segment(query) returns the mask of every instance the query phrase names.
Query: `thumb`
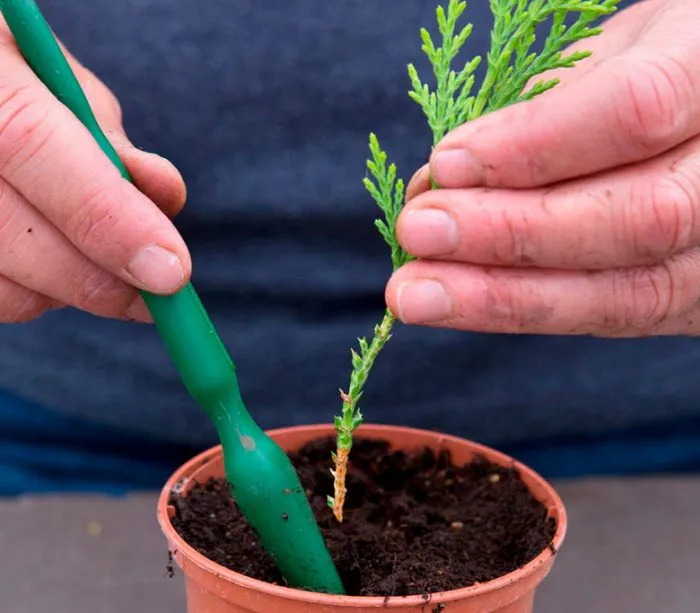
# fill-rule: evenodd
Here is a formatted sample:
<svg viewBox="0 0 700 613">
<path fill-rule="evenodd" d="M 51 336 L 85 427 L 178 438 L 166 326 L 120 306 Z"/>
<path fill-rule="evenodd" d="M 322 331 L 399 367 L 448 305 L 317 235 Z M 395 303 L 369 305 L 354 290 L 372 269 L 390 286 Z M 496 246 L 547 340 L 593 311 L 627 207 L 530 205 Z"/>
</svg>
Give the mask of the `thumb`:
<svg viewBox="0 0 700 613">
<path fill-rule="evenodd" d="M 548 185 L 643 161 L 658 156 L 694 136 L 700 131 L 700 105 L 697 94 L 700 88 L 700 72 L 696 69 L 700 42 L 694 30 L 698 15 L 697 0 L 672 3 L 661 12 L 657 3 L 642 3 L 637 11 L 621 15 L 616 27 L 607 27 L 596 41 L 600 52 L 583 72 L 574 69 L 565 85 L 525 103 L 517 104 L 483 116 L 454 130 L 437 145 L 431 157 L 431 177 L 443 188 L 463 188 L 480 186 L 510 188 L 530 188 Z"/>
</svg>

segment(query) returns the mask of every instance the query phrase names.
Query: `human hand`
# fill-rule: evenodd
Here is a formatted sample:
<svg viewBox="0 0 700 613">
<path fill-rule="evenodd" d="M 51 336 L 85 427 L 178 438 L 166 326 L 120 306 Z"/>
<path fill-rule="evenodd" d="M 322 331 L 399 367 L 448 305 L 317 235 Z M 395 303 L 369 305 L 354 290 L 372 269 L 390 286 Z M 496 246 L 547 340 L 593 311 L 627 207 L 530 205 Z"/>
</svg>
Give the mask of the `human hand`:
<svg viewBox="0 0 700 613">
<path fill-rule="evenodd" d="M 66 52 L 100 124 L 123 160 L 137 187 L 124 180 L 81 123 L 53 97 L 25 63 L 4 21 L 0 19 L 0 323 L 23 322 L 36 318 L 49 309 L 68 305 L 105 317 L 150 321 L 150 317 L 136 287 L 160 294 L 172 293 L 182 287 L 190 275 L 191 264 L 187 248 L 169 219 L 183 207 L 186 193 L 183 180 L 173 165 L 157 155 L 142 152 L 129 143 L 122 127 L 120 106 L 108 88 Z"/>
<path fill-rule="evenodd" d="M 650 0 L 619 13 L 607 23 L 603 34 L 576 46 L 594 51 L 593 56 L 574 69 L 557 74 L 563 83 L 537 99 L 488 115 L 448 134 L 432 153 L 430 165 L 417 172 L 407 190 L 407 203 L 397 225 L 398 240 L 406 250 L 420 259 L 403 266 L 389 281 L 385 297 L 393 313 L 406 323 L 488 332 L 555 334 L 586 334 L 612 337 L 700 333 L 700 36 L 700 3 L 696 0 Z M 429 191 L 430 174 L 442 189 Z"/>
</svg>

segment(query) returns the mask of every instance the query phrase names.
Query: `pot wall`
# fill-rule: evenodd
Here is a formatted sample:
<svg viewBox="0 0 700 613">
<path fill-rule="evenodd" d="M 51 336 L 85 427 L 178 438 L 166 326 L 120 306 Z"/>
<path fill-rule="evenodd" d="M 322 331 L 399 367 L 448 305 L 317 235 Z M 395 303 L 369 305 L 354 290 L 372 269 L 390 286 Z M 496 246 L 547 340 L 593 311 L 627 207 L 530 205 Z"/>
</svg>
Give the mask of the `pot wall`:
<svg viewBox="0 0 700 613">
<path fill-rule="evenodd" d="M 333 596 L 280 587 L 255 580 L 224 568 L 207 559 L 183 541 L 173 528 L 170 518 L 173 511 L 168 502 L 173 489 L 185 492 L 196 482 L 206 482 L 210 477 L 224 477 L 223 459 L 220 447 L 215 447 L 192 459 L 175 472 L 162 491 L 158 508 L 158 517 L 174 559 L 185 573 L 188 613 L 365 613 L 382 609 L 388 609 L 396 613 L 532 613 L 536 587 L 550 571 L 555 556 L 547 549 L 523 568 L 488 583 L 434 595 L 427 601 L 419 596 L 386 599 L 382 598 Z M 466 463 L 479 453 L 491 461 L 506 466 L 516 466 L 535 497 L 543 502 L 558 523 L 553 545 L 558 551 L 566 533 L 566 514 L 562 502 L 552 487 L 533 471 L 505 455 L 491 449 L 463 439 L 427 431 L 392 426 L 362 425 L 357 436 L 388 440 L 394 448 L 413 449 L 427 445 L 437 451 L 447 449 L 456 464 Z M 312 439 L 335 434 L 331 425 L 279 429 L 269 433 L 285 451 L 295 450 Z"/>
</svg>

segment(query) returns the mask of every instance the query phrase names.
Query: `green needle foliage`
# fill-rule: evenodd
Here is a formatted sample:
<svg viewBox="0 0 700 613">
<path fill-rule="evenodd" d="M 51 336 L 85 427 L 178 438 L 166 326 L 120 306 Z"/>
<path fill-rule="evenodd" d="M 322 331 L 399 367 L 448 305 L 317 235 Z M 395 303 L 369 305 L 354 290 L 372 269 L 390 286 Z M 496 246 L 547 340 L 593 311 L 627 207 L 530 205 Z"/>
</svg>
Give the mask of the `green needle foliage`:
<svg viewBox="0 0 700 613">
<path fill-rule="evenodd" d="M 464 0 L 449 0 L 446 9 L 440 5 L 436 11 L 439 42 L 437 46 L 427 29 L 421 29 L 422 49 L 433 68 L 434 88 L 423 82 L 413 64 L 407 67 L 412 88 L 408 94 L 422 109 L 433 135 L 433 145 L 437 144 L 443 136 L 466 122 L 516 103 L 529 100 L 555 87 L 559 79 L 537 79 L 551 70 L 572 67 L 591 54 L 587 51 L 566 52 L 567 48 L 575 42 L 598 35 L 602 30 L 593 23 L 616 10 L 619 0 L 489 0 L 494 19 L 484 78 L 478 91 L 474 94 L 475 72 L 482 62 L 480 55 L 470 59 L 459 70 L 453 67 L 472 31 L 471 23 L 459 29 L 456 25 L 468 5 Z M 347 457 L 352 445 L 353 433 L 363 420 L 358 404 L 371 369 L 378 354 L 390 338 L 395 317 L 387 310 L 380 324 L 375 327 L 371 343 L 365 338 L 359 339 L 359 351 L 352 350 L 352 369 L 348 391 L 342 392 L 342 415 L 335 418 L 338 451 L 334 456 L 335 496 L 328 501 L 338 519 L 342 520 Z M 368 176 L 364 180 L 365 187 L 385 216 L 374 222 L 389 247 L 394 272 L 412 258 L 398 244 L 395 231 L 396 221 L 403 205 L 404 182 L 398 177 L 395 164 L 387 164 L 387 155 L 374 134 L 370 136 L 370 158 L 367 163 Z M 537 28 L 549 23 L 549 29 L 540 50 L 534 50 Z"/>
</svg>

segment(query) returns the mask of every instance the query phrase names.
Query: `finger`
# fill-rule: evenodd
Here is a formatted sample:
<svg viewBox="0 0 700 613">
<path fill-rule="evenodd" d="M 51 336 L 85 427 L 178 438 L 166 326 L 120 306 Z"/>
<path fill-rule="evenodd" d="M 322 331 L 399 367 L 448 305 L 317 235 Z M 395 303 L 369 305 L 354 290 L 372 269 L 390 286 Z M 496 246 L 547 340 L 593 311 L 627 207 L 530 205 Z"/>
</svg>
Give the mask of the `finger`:
<svg viewBox="0 0 700 613">
<path fill-rule="evenodd" d="M 50 299 L 19 285 L 8 279 L 0 276 L 0 323 L 25 323 L 41 317 L 45 312 L 57 306 Z"/>
<path fill-rule="evenodd" d="M 481 188 L 466 190 L 436 190 L 423 193 L 405 206 L 397 222 L 397 236 L 402 247 L 416 257 L 457 261 L 486 265 L 578 269 L 599 269 L 651 264 L 700 244 L 700 137 L 678 149 L 653 161 L 547 189 L 511 190 Z"/>
<path fill-rule="evenodd" d="M 662 265 L 592 272 L 525 269 L 487 268 L 462 264 L 417 261 L 407 264 L 392 276 L 386 292 L 387 304 L 393 313 L 405 323 L 478 332 L 614 336 L 636 336 L 653 333 L 667 324 L 681 319 L 696 309 L 700 293 L 700 253 L 695 251 L 674 257 Z"/>
<path fill-rule="evenodd" d="M 453 188 L 483 185 L 496 187 L 525 188 L 546 185 L 647 159 L 670 149 L 700 132 L 700 72 L 690 70 L 696 63 L 693 57 L 700 49 L 700 41 L 692 48 L 687 45 L 658 50 L 640 48 L 607 60 L 578 80 L 534 99 L 485 116 L 448 134 L 435 149 L 431 158 L 431 174 L 440 187 Z"/>
<path fill-rule="evenodd" d="M 622 53 L 638 35 L 642 24 L 658 9 L 648 3 L 645 3 L 628 8 L 605 22 L 605 31 L 606 35 L 580 41 L 567 48 L 566 55 L 578 52 L 590 51 L 592 55 L 580 61 L 572 68 L 565 68 L 555 69 L 534 78 L 526 85 L 525 90 L 529 90 L 534 84 L 541 81 L 558 80 L 560 89 L 589 73 L 607 58 Z M 431 188 L 430 165 L 428 164 L 418 169 L 409 182 L 406 189 L 406 203 Z"/>
<path fill-rule="evenodd" d="M 67 304 L 100 316 L 150 322 L 150 318 L 136 289 L 93 263 L 82 254 L 44 217 L 7 183 L 0 179 L 0 276 L 58 303 Z"/>
<path fill-rule="evenodd" d="M 121 105 L 115 95 L 93 72 L 81 64 L 62 44 L 61 46 L 89 102 L 98 122 L 126 167 L 136 187 L 156 204 L 170 219 L 180 212 L 186 202 L 186 189 L 184 181 L 180 173 L 170 161 L 154 153 L 144 151 L 134 146 L 127 136 L 123 126 L 123 117 Z"/>
<path fill-rule="evenodd" d="M 615 13 L 603 23 L 603 33 L 598 36 L 581 40 L 566 48 L 565 54 L 569 55 L 576 52 L 590 52 L 590 56 L 578 62 L 572 67 L 554 69 L 536 77 L 524 88 L 528 90 L 536 81 L 560 80 L 559 88 L 565 87 L 571 83 L 582 78 L 608 59 L 622 54 L 635 44 L 647 28 L 649 23 L 657 19 L 664 8 L 659 2 L 641 2 Z"/>
<path fill-rule="evenodd" d="M 426 164 L 415 173 L 407 185 L 405 195 L 405 201 L 408 202 L 419 195 L 431 189 L 431 183 L 429 166 Z"/>
<path fill-rule="evenodd" d="M 170 218 L 175 217 L 185 205 L 187 194 L 185 183 L 179 171 L 170 161 L 157 154 L 143 151 L 137 148 L 120 132 L 105 130 L 106 135 L 114 147 L 118 155 L 126 167 L 135 186 L 146 196 L 150 199 Z"/>
<path fill-rule="evenodd" d="M 4 69 L 15 77 L 0 85 L 0 174 L 53 223 L 88 258 L 128 283 L 157 294 L 168 294 L 176 291 L 184 285 L 190 274 L 191 262 L 184 242 L 165 215 L 145 196 L 121 177 L 88 132 L 68 110 L 58 104 L 21 62 L 21 58 L 5 53 Z"/>
</svg>

